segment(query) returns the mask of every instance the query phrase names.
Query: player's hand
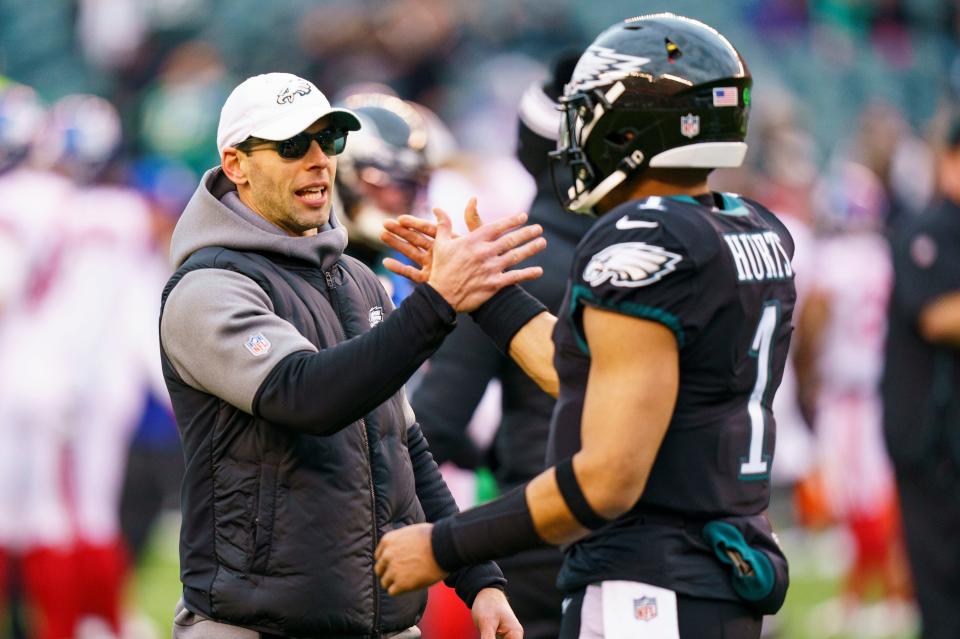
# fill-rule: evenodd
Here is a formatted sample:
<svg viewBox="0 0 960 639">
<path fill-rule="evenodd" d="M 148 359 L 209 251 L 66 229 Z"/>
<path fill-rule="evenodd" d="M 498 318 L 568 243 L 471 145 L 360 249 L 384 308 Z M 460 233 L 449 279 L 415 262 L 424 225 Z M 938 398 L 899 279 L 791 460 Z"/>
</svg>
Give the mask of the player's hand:
<svg viewBox="0 0 960 639">
<path fill-rule="evenodd" d="M 477 593 L 471 612 L 474 622 L 480 633 L 480 639 L 523 639 L 523 630 L 503 591 L 496 588 L 486 588 Z"/>
<path fill-rule="evenodd" d="M 400 215 L 398 219 L 390 218 L 384 221 L 383 225 L 385 229 L 381 234 L 381 239 L 411 259 L 419 265 L 423 267 L 427 258 L 425 254 L 432 246 L 437 230 L 437 224 L 411 215 Z M 477 230 L 483 223 L 479 215 L 475 196 L 468 203 L 464 213 L 465 223 L 469 231 Z M 396 260 L 387 257 L 383 263 L 396 267 L 404 265 Z M 391 268 L 394 272 L 407 276 L 395 268 Z M 455 238 L 459 236 L 454 233 L 451 237 Z"/>
<path fill-rule="evenodd" d="M 397 595 L 426 587 L 433 584 L 447 576 L 434 559 L 431 542 L 433 524 L 415 524 L 386 533 L 381 540 L 375 552 L 375 572 L 380 578 L 381 583 L 390 595 Z"/>
<path fill-rule="evenodd" d="M 476 209 L 476 198 L 471 198 L 464 215 L 470 232 L 462 236 L 453 234 L 451 220 L 444 211 L 435 208 L 436 224 L 407 215 L 385 222 L 381 239 L 389 246 L 410 259 L 416 266 L 407 265 L 391 258 L 384 259 L 384 267 L 417 283 L 427 282 L 442 295 L 455 310 L 462 312 L 474 310 L 497 291 L 506 286 L 540 277 L 543 268 L 533 267 L 506 271 L 543 249 L 547 243 L 540 237 L 543 228 L 538 225 L 522 226 L 527 219 L 524 213 L 486 224 L 481 222 Z"/>
<path fill-rule="evenodd" d="M 380 239 L 421 267 L 420 272 L 392 258 L 386 258 L 382 261 L 388 269 L 419 283 L 427 281 L 431 257 L 430 252 L 438 227 L 436 223 L 410 215 L 400 215 L 397 219 L 389 218 L 383 222 L 384 229 Z M 476 198 L 470 198 L 464 213 L 464 220 L 469 231 L 477 230 L 483 223 L 479 215 L 476 204 Z M 460 237 L 456 234 L 451 233 L 452 238 Z"/>
</svg>

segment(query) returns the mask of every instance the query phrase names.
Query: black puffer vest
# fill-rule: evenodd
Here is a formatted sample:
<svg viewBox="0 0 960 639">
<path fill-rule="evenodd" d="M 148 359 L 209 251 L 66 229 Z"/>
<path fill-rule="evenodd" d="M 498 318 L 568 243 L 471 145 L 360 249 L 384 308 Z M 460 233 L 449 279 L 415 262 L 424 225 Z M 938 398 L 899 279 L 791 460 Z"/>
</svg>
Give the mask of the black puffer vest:
<svg viewBox="0 0 960 639">
<path fill-rule="evenodd" d="M 162 353 L 163 368 L 184 446 L 186 470 L 182 492 L 181 571 L 185 601 L 191 610 L 217 620 L 287 637 L 375 638 L 416 624 L 427 602 L 423 591 L 393 598 L 380 588 L 374 570 L 374 551 L 380 537 L 395 526 L 424 521 L 407 446 L 402 394 L 398 393 L 360 420 L 328 436 L 310 435 L 260 420 L 213 396 L 190 387 L 178 376 L 166 353 Z M 249 277 L 267 293 L 277 315 L 292 324 L 320 350 L 370 330 L 369 310 L 376 305 L 388 310 L 391 305 L 373 273 L 345 255 L 329 270 L 277 255 L 209 247 L 197 251 L 173 274 L 163 293 L 163 302 L 186 272 L 206 268 L 229 269 Z M 318 401 L 336 389 L 316 388 Z"/>
</svg>

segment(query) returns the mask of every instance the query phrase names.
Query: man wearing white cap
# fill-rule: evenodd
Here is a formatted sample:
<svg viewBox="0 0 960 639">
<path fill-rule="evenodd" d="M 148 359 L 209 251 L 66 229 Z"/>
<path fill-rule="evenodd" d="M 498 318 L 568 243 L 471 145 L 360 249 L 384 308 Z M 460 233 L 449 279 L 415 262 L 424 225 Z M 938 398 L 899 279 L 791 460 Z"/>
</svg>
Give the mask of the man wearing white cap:
<svg viewBox="0 0 960 639">
<path fill-rule="evenodd" d="M 161 345 L 165 377 L 176 415 L 186 458 L 180 552 L 183 596 L 176 613 L 174 637 L 418 638 L 415 625 L 426 604 L 425 590 L 394 598 L 379 586 L 374 570 L 374 549 L 385 532 L 421 521 L 433 521 L 457 511 L 403 393 L 403 384 L 454 327 L 456 312 L 475 310 L 503 286 L 540 276 L 539 267 L 504 271 L 543 248 L 539 226 L 522 227 L 524 215 L 452 240 L 451 251 L 434 254 L 430 278 L 395 310 L 372 271 L 343 253 L 347 237 L 330 208 L 337 156 L 360 123 L 351 111 L 333 108 L 314 84 L 290 74 L 275 73 L 251 77 L 234 89 L 223 108 L 217 137 L 222 165 L 207 172 L 178 224 L 170 245 L 174 274 L 162 294 Z M 472 608 L 482 639 L 520 639 L 523 633 L 503 594 L 504 579 L 494 563 L 467 567 L 447 580 Z M 439 227 L 450 234 L 450 218 L 438 210 Z"/>
</svg>

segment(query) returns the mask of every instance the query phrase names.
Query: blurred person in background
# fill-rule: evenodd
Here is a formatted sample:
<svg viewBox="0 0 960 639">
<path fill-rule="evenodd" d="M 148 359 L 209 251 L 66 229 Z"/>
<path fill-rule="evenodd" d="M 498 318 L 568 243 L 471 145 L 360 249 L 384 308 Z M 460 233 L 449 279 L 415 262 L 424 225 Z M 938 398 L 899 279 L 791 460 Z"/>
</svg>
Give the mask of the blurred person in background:
<svg viewBox="0 0 960 639">
<path fill-rule="evenodd" d="M 147 550 L 156 523 L 163 512 L 178 513 L 180 484 L 182 480 L 184 461 L 171 405 L 165 387 L 145 389 L 142 412 L 131 437 L 120 507 L 121 525 L 133 568 L 139 567 Z M 153 158 L 134 164 L 131 171 L 133 184 L 143 195 L 148 203 L 150 212 L 150 240 L 148 250 L 142 254 L 142 269 L 147 275 L 145 283 L 159 293 L 170 273 L 168 256 L 170 239 L 178 216 L 193 190 L 195 177 L 191 171 L 176 163 Z M 159 354 L 157 350 L 157 367 L 159 371 Z M 158 305 L 159 294 L 155 298 Z"/>
<path fill-rule="evenodd" d="M 50 208 L 41 258 L 33 262 L 15 326 L 4 326 L 4 356 L 0 371 L 4 420 L 18 440 L 3 462 L 4 486 L 14 489 L 22 503 L 17 528 L 22 546 L 23 590 L 34 611 L 34 636 L 51 639 L 70 637 L 118 637 L 122 629 L 121 609 L 125 572 L 125 550 L 119 524 L 119 497 L 129 435 L 136 422 L 145 389 L 160 382 L 158 353 L 151 335 L 157 318 L 156 292 L 162 282 L 149 280 L 141 266 L 149 241 L 149 215 L 146 203 L 135 191 L 111 184 L 109 172 L 121 142 L 120 118 L 110 103 L 96 96 L 81 94 L 64 97 L 52 106 L 31 154 L 36 165 L 45 168 L 46 191 L 28 193 L 26 201 Z"/>
<path fill-rule="evenodd" d="M 146 155 L 190 171 L 194 174 L 192 184 L 217 159 L 214 152 L 218 110 L 229 91 L 229 79 L 224 63 L 215 46 L 200 40 L 189 40 L 173 49 L 163 60 L 159 72 L 143 89 L 140 113 L 140 142 Z"/>
<path fill-rule="evenodd" d="M 48 244 L 61 215 L 59 206 L 62 194 L 70 185 L 65 179 L 33 168 L 28 160 L 34 141 L 45 121 L 45 106 L 32 88 L 0 76 L 0 345 L 5 348 L 4 357 L 0 358 L 0 376 L 16 374 L 18 364 L 17 352 L 6 349 L 8 344 L 17 345 L 25 330 L 29 331 L 33 318 L 31 274 L 40 272 Z M 8 390 L 0 387 L 0 600 L 6 610 L 12 636 L 21 639 L 24 633 L 20 602 L 23 596 L 24 553 L 37 548 L 23 531 L 19 518 L 23 515 L 24 466 L 20 464 L 30 433 L 22 428 L 11 403 Z M 37 553 L 33 553 L 25 566 L 32 571 L 38 570 Z M 34 489 L 34 495 L 44 492 Z"/>
<path fill-rule="evenodd" d="M 800 392 L 811 416 L 817 444 L 812 467 L 816 489 L 822 491 L 824 516 L 843 525 L 851 540 L 853 551 L 841 585 L 839 599 L 826 602 L 815 613 L 824 635 L 861 633 L 865 636 L 897 636 L 912 629 L 913 620 L 908 581 L 904 566 L 893 475 L 883 442 L 880 385 L 886 324 L 886 310 L 892 282 L 892 268 L 888 242 L 885 235 L 888 202 L 883 184 L 869 168 L 854 162 L 838 161 L 827 171 L 814 190 L 816 231 L 813 259 L 817 267 L 810 271 L 806 299 L 797 323 L 796 358 L 805 364 L 799 368 Z"/>
<path fill-rule="evenodd" d="M 408 279 L 397 276 L 383 267 L 381 260 L 392 252 L 380 239 L 383 221 L 406 213 L 424 216 L 427 212 L 426 191 L 433 172 L 447 160 L 456 149 L 452 135 L 438 118 L 423 106 L 401 99 L 386 88 L 373 85 L 345 89 L 345 97 L 335 103 L 356 113 L 362 128 L 351 136 L 350 143 L 338 159 L 338 178 L 335 190 L 341 204 L 342 221 L 348 232 L 347 254 L 360 260 L 377 274 L 396 306 L 413 291 Z M 400 254 L 392 253 L 393 258 L 400 258 Z"/>
<path fill-rule="evenodd" d="M 19 298 L 29 269 L 28 255 L 31 248 L 38 240 L 44 227 L 42 214 L 35 220 L 17 210 L 24 205 L 23 196 L 16 193 L 27 193 L 30 187 L 23 181 L 39 177 L 37 172 L 23 168 L 33 142 L 41 127 L 44 117 L 44 107 L 34 89 L 0 76 L 0 190 L 5 198 L 0 203 L 0 289 L 0 322 L 6 308 Z"/>
<path fill-rule="evenodd" d="M 490 232 L 458 238 L 448 260 L 436 263 L 429 283 L 418 287 L 395 309 L 372 270 L 343 253 L 348 236 L 331 208 L 338 157 L 362 122 L 350 110 L 333 108 L 314 83 L 285 72 L 250 77 L 235 88 L 222 107 L 217 139 L 222 164 L 206 173 L 177 224 L 170 248 L 175 272 L 164 289 L 160 336 L 164 373 L 176 415 L 186 462 L 181 504 L 180 571 L 183 590 L 174 618 L 174 637 L 333 636 L 419 638 L 415 625 L 426 604 L 425 593 L 395 598 L 380 588 L 372 567 L 377 539 L 393 528 L 438 518 L 457 511 L 406 400 L 404 383 L 453 328 L 457 310 L 473 310 L 504 285 L 540 275 L 536 268 L 504 273 L 504 269 L 543 248 L 536 225 L 511 231 L 525 219 L 516 215 Z M 502 591 L 504 580 L 495 563 L 468 565 L 448 581 L 471 608 L 483 639 L 499 633 L 518 639 L 522 633 Z"/>
<path fill-rule="evenodd" d="M 887 200 L 885 230 L 893 229 L 925 209 L 933 196 L 935 181 L 934 159 L 929 146 L 916 136 L 900 110 L 889 104 L 879 102 L 870 105 L 862 116 L 854 137 L 850 142 L 852 148 L 850 154 L 853 160 L 869 169 L 879 178 Z"/>
<path fill-rule="evenodd" d="M 938 160 L 939 196 L 929 210 L 903 224 L 892 239 L 894 284 L 890 301 L 883 381 L 885 438 L 895 472 L 907 552 L 920 613 L 923 639 L 946 639 L 960 636 L 960 545 L 956 542 L 960 527 L 960 120 L 955 115 Z"/>
<path fill-rule="evenodd" d="M 428 362 L 428 369 L 410 399 L 438 463 L 451 462 L 460 468 L 474 470 L 486 466 L 493 468 L 498 493 L 504 493 L 535 477 L 545 466 L 550 417 L 556 401 L 537 386 L 509 356 L 501 352 L 469 317 L 461 316 L 456 329 Z M 537 183 L 537 195 L 530 208 L 530 219 L 543 226 L 548 248 L 527 262 L 543 266 L 544 276 L 523 286 L 555 313 L 559 312 L 574 249 L 593 221 L 593 217 L 569 215 L 558 201 L 551 176 L 548 154 L 556 148 L 560 125 L 558 100 L 580 54 L 566 54 L 555 60 L 549 80 L 536 82 L 527 89 L 520 104 L 518 130 L 518 158 Z M 547 546 L 498 561 L 508 581 L 507 593 L 528 639 L 554 639 L 559 635 L 562 595 L 555 585 L 563 553 Z M 500 381 L 501 413 L 493 445 L 489 451 L 481 450 L 468 433 L 468 426 L 491 380 Z"/>
</svg>

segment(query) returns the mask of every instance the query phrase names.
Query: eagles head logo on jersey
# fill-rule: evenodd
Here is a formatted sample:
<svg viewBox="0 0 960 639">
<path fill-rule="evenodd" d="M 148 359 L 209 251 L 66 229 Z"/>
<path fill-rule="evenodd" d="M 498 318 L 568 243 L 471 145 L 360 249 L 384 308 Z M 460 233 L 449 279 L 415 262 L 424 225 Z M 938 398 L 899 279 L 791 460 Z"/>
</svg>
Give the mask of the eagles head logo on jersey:
<svg viewBox="0 0 960 639">
<path fill-rule="evenodd" d="M 297 95 L 304 96 L 308 95 L 311 91 L 311 87 L 308 82 L 302 80 L 292 83 L 282 90 L 277 96 L 277 104 L 292 104 Z"/>
<path fill-rule="evenodd" d="M 582 278 L 591 286 L 596 287 L 608 281 L 614 286 L 623 287 L 643 287 L 658 281 L 676 269 L 676 264 L 682 259 L 681 255 L 668 251 L 661 247 L 641 242 L 626 242 L 608 246 L 593 256 L 584 270 Z"/>
</svg>

